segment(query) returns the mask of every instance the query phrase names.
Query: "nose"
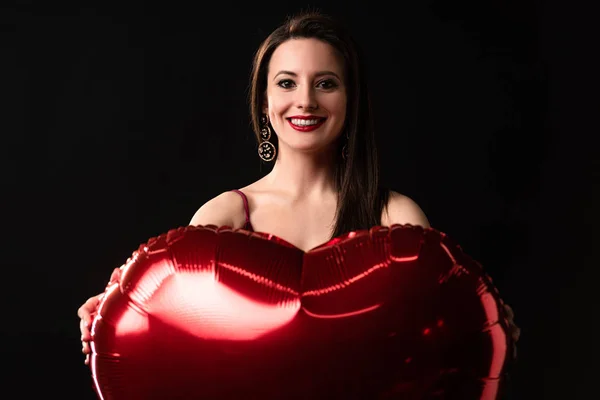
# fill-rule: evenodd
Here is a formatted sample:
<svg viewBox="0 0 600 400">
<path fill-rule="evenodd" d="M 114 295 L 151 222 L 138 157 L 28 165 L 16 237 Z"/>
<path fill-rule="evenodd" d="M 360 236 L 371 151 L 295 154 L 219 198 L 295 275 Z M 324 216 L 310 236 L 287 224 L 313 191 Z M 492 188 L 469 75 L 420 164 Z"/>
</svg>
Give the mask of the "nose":
<svg viewBox="0 0 600 400">
<path fill-rule="evenodd" d="M 297 108 L 304 110 L 313 110 L 318 108 L 318 102 L 317 102 L 314 90 L 310 85 L 304 85 L 301 89 L 297 91 L 298 95 L 297 100 Z"/>
</svg>

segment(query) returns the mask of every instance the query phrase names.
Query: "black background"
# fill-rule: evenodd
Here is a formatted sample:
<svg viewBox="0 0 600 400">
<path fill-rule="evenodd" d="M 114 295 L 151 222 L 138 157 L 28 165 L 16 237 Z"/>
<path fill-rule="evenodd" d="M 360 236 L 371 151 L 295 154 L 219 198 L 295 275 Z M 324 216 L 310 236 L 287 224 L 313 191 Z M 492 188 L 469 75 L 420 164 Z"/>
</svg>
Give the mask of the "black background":
<svg viewBox="0 0 600 400">
<path fill-rule="evenodd" d="M 506 301 L 513 307 L 522 332 L 518 361 L 511 376 L 511 398 L 588 398 L 597 377 L 592 268 L 597 266 L 595 223 L 598 219 L 598 157 L 590 139 L 598 133 L 591 120 L 599 105 L 583 95 L 592 91 L 592 24 L 585 10 L 521 1 L 417 1 L 419 5 L 362 3 L 326 4 L 253 4 L 246 9 L 229 4 L 182 5 L 174 2 L 155 9 L 133 1 L 113 8 L 55 6 L 23 1 L 1 11 L 2 215 L 5 229 L 2 243 L 1 344 L 5 382 L 17 392 L 10 398 L 94 398 L 89 370 L 80 352 L 77 308 L 90 296 L 102 291 L 113 268 L 120 266 L 140 243 L 173 227 L 186 226 L 198 206 L 223 191 L 244 186 L 264 175 L 270 168 L 260 165 L 249 123 L 246 97 L 252 56 L 262 39 L 290 13 L 314 6 L 347 22 L 368 56 L 384 183 L 414 199 L 425 211 L 433 227 L 447 233 L 486 268 Z"/>
</svg>

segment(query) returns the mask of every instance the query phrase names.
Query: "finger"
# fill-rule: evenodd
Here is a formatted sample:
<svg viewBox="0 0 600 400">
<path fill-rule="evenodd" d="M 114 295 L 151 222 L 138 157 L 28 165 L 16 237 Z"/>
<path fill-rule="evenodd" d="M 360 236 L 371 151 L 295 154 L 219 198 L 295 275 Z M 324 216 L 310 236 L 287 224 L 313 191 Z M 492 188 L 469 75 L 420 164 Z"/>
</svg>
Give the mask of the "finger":
<svg viewBox="0 0 600 400">
<path fill-rule="evenodd" d="M 513 331 L 513 339 L 515 342 L 519 340 L 521 332 L 521 330 L 520 328 L 515 326 L 515 329 Z"/>
<path fill-rule="evenodd" d="M 85 320 L 82 319 L 80 322 L 81 339 L 82 341 L 86 341 L 91 340 L 91 333 L 89 328 L 89 324 L 87 324 Z"/>
<path fill-rule="evenodd" d="M 84 363 L 85 365 L 89 365 L 90 358 L 89 354 L 87 355 L 86 355 Z"/>
<path fill-rule="evenodd" d="M 82 351 L 84 354 L 88 354 L 91 353 L 91 349 L 88 342 L 83 342 Z"/>
<path fill-rule="evenodd" d="M 112 283 L 116 282 L 120 280 L 120 276 L 121 270 L 120 268 L 117 268 L 113 270 L 113 271 L 110 278 L 110 283 Z"/>
<path fill-rule="evenodd" d="M 90 305 L 90 303 L 92 299 L 91 298 L 87 300 L 86 300 L 84 304 L 78 308 L 77 314 L 79 318 L 85 319 L 89 314 L 88 309 Z"/>
<path fill-rule="evenodd" d="M 88 320 L 90 316 L 90 314 L 89 310 L 91 310 L 95 309 L 98 305 L 99 301 L 99 296 L 95 296 L 90 298 L 78 309 L 77 315 L 82 319 Z"/>
<path fill-rule="evenodd" d="M 82 319 L 84 319 L 87 314 L 85 307 L 87 303 L 87 301 L 85 304 L 78 308 L 77 312 L 77 316 Z"/>
<path fill-rule="evenodd" d="M 504 308 L 505 308 L 507 314 L 507 318 L 512 321 L 514 318 L 514 313 L 512 309 L 508 304 L 504 304 Z"/>
</svg>

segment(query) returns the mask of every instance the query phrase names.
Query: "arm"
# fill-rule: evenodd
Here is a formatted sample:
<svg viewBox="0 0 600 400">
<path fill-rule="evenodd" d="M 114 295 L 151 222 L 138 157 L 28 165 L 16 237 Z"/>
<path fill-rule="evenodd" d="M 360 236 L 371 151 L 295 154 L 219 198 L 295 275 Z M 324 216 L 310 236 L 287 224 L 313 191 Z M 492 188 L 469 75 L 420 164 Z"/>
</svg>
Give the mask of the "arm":
<svg viewBox="0 0 600 400">
<path fill-rule="evenodd" d="M 227 226 L 234 228 L 237 215 L 240 213 L 239 201 L 240 199 L 238 194 L 233 192 L 224 192 L 208 201 L 197 210 L 190 221 L 189 225 L 200 225 L 204 226 L 209 225 L 214 225 L 218 227 Z"/>
<path fill-rule="evenodd" d="M 389 200 L 387 206 L 384 210 L 382 221 L 382 225 L 386 226 L 390 226 L 394 224 L 405 224 L 418 225 L 424 228 L 430 228 L 429 222 L 425 214 L 419 206 L 409 197 L 393 191 L 391 191 Z"/>
</svg>

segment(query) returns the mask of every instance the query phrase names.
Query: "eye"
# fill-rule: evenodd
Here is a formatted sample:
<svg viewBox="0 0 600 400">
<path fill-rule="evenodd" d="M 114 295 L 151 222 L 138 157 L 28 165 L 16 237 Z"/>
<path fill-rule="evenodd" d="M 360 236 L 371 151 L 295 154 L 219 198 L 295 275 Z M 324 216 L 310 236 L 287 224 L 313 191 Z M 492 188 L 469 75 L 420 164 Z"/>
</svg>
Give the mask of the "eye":
<svg viewBox="0 0 600 400">
<path fill-rule="evenodd" d="M 277 85 L 285 89 L 291 88 L 294 83 L 292 80 L 288 79 L 283 79 L 279 81 L 278 81 Z"/>
<path fill-rule="evenodd" d="M 325 79 L 327 80 L 320 81 L 318 84 L 319 87 L 323 89 L 333 89 L 339 86 L 338 85 L 333 79 Z"/>
</svg>

